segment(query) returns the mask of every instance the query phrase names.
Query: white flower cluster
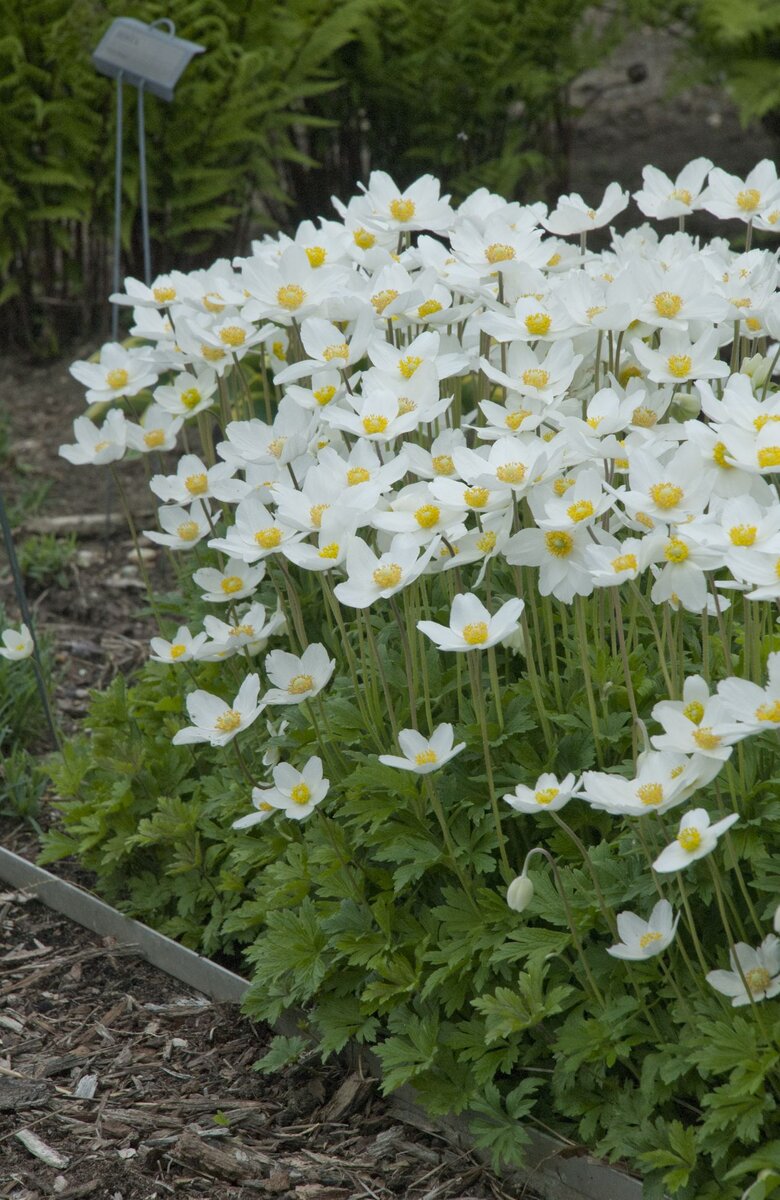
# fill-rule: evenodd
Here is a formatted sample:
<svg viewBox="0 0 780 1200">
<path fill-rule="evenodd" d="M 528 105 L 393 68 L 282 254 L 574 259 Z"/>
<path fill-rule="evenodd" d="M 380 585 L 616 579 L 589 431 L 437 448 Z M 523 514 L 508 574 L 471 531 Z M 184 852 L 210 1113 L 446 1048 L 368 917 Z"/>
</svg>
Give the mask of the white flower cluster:
<svg viewBox="0 0 780 1200">
<path fill-rule="evenodd" d="M 767 160 L 740 180 L 697 158 L 674 181 L 650 166 L 635 200 L 645 217 L 678 220 L 674 233 L 643 224 L 593 250 L 586 239 L 629 205 L 629 195 L 613 183 L 594 209 L 578 195 L 563 196 L 552 211 L 478 190 L 454 209 L 429 174 L 403 190 L 381 171 L 347 205 L 334 201 L 339 217 L 254 243 L 251 255 L 198 271 L 160 276 L 149 287 L 131 278 L 115 301 L 132 306 L 134 346 L 105 345 L 97 361 L 72 366 L 91 403 L 130 397 L 151 388 L 153 400 L 136 423 L 112 408 L 100 428 L 85 416 L 75 422 L 76 443 L 60 449 L 73 462 L 103 464 L 136 452 L 170 451 L 186 422 L 217 419 L 224 435 L 210 461 L 185 453 L 174 472 L 152 476 L 161 529 L 146 536 L 178 553 L 205 541 L 227 561 L 193 574 L 206 602 L 228 606 L 231 622 L 208 617 L 203 631 L 152 644 L 158 661 L 214 660 L 261 647 L 283 624 L 252 599 L 272 560 L 332 578 L 337 602 L 360 610 L 393 598 L 416 581 L 455 571 L 458 584 L 448 626 L 425 619 L 417 627 L 444 651 L 480 651 L 520 636 L 523 599 L 476 595 L 492 562 L 538 570 L 538 591 L 567 605 L 600 589 L 627 588 L 637 601 L 722 619 L 735 592 L 747 603 L 780 600 L 780 394 L 773 382 L 780 335 L 780 268 L 776 251 L 750 247 L 753 230 L 780 231 L 780 180 Z M 574 795 L 607 812 L 631 816 L 681 805 L 718 772 L 740 738 L 780 726 L 780 655 L 771 656 L 768 688 L 732 677 L 711 696 L 704 679 L 689 679 L 683 701 L 657 704 L 654 715 L 664 730 L 639 758 L 635 779 L 587 771 L 581 781 L 548 776 L 506 798 L 518 811 L 557 811 Z M 334 668 L 322 646 L 311 646 L 301 659 L 277 650 L 264 663 L 272 687 L 259 699 L 259 675 L 249 676 L 232 706 L 198 691 L 187 700 L 193 724 L 175 739 L 225 744 L 269 705 L 307 700 L 325 686 Z M 328 789 L 317 758 L 299 775 L 284 763 L 274 771 L 274 788 L 257 791 L 254 822 L 278 807 L 304 817 Z M 736 815 L 711 823 L 705 809 L 693 809 L 654 868 L 674 871 L 707 853 Z M 425 737 L 407 729 L 399 740 L 405 758 L 384 757 L 391 764 L 424 773 L 457 754 L 449 725 Z M 724 237 L 704 242 L 684 231 L 685 218 L 698 209 L 745 225 L 745 250 L 733 250 Z M 261 362 L 266 419 L 254 416 L 246 371 Z M 672 913 L 662 910 L 643 949 L 666 945 L 673 935 Z M 626 918 L 620 933 L 641 942 L 648 932 Z"/>
</svg>

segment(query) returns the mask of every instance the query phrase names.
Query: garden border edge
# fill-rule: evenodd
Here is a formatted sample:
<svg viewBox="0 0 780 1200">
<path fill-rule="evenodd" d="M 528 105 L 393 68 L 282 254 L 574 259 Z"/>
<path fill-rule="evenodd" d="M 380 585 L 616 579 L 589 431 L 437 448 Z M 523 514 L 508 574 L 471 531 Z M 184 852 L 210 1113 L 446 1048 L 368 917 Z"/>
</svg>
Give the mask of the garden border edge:
<svg viewBox="0 0 780 1200">
<path fill-rule="evenodd" d="M 220 1003 L 240 1003 L 249 985 L 249 981 L 111 907 L 90 892 L 64 880 L 0 846 L 0 881 L 31 893 L 45 905 L 99 935 L 114 937 L 118 945 L 136 948 L 141 957 L 165 973 Z M 507 1179 L 533 1188 L 548 1200 L 642 1200 L 642 1182 L 547 1134 L 529 1128 L 528 1168 L 507 1172 Z M 457 1116 L 431 1119 L 415 1101 L 413 1088 L 406 1086 L 391 1094 L 390 1101 L 398 1117 L 433 1133 L 444 1133 L 463 1148 L 474 1149 L 466 1120 Z M 382 1077 L 378 1057 L 361 1048 L 360 1061 L 376 1078 Z M 292 1012 L 276 1025 L 279 1030 L 290 1034 L 299 1027 Z"/>
</svg>

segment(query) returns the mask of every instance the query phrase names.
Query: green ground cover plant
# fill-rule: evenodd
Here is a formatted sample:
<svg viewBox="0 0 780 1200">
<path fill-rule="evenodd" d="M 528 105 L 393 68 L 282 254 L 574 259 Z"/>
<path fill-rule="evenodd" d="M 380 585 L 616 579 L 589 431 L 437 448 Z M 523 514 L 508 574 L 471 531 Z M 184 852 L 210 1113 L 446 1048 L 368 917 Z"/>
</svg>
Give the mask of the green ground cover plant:
<svg viewBox="0 0 780 1200">
<path fill-rule="evenodd" d="M 54 772 L 61 823 L 45 836 L 42 862 L 77 854 L 112 902 L 209 954 L 226 956 L 252 975 L 245 1009 L 259 1019 L 301 1012 L 298 1034 L 277 1039 L 258 1069 L 270 1070 L 316 1046 L 325 1057 L 352 1040 L 375 1047 L 388 1091 L 409 1082 L 432 1113 L 464 1112 L 496 1164 L 521 1162 L 530 1125 L 555 1130 L 643 1176 L 648 1198 L 761 1200 L 780 1182 L 778 888 L 780 676 L 780 550 L 777 254 L 752 240 L 771 235 L 780 206 L 780 181 L 767 161 L 739 180 L 698 159 L 672 180 L 649 166 L 634 201 L 650 223 L 591 247 L 631 198 L 615 183 L 600 201 L 562 195 L 553 208 L 509 202 L 483 189 L 454 207 L 431 175 L 404 189 L 381 171 L 330 220 L 262 241 L 232 267 L 125 282 L 135 339 L 71 367 L 91 406 L 61 454 L 87 469 L 108 465 L 122 494 L 121 458 L 144 455 L 159 506 L 157 528 L 132 531 L 168 556 L 178 589 L 149 601 L 161 622 L 144 670 L 94 696 L 84 736 L 67 742 Z M 684 228 L 703 207 L 736 238 L 703 243 Z M 11 628 L 0 651 L 22 673 L 33 648 Z"/>
</svg>

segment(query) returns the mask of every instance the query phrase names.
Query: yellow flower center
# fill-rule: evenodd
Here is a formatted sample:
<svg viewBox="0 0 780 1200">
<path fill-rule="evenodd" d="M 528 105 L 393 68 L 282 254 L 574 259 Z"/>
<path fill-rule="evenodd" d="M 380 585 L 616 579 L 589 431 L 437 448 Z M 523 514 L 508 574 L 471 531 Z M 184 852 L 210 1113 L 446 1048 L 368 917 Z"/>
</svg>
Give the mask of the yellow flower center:
<svg viewBox="0 0 780 1200">
<path fill-rule="evenodd" d="M 339 553 L 340 548 L 338 543 L 332 542 L 322 547 L 318 554 L 320 558 L 333 560 L 337 558 Z"/>
<path fill-rule="evenodd" d="M 752 188 L 748 188 L 739 192 L 736 197 L 737 204 L 740 209 L 745 212 L 754 212 L 758 207 L 761 200 L 761 193 L 758 189 Z"/>
<path fill-rule="evenodd" d="M 242 718 L 241 713 L 233 709 L 228 709 L 215 719 L 215 728 L 224 733 L 233 732 L 240 726 Z"/>
<path fill-rule="evenodd" d="M 327 385 L 319 389 L 313 391 L 313 396 L 318 405 L 323 406 L 327 405 L 333 398 L 337 390 L 335 386 L 331 385 Z"/>
<path fill-rule="evenodd" d="M 688 376 L 692 368 L 692 360 L 690 356 L 682 354 L 673 354 L 668 357 L 667 362 L 667 368 L 669 372 L 673 377 L 682 379 Z"/>
<path fill-rule="evenodd" d="M 712 455 L 713 461 L 720 467 L 727 470 L 733 469 L 733 465 L 727 460 L 726 456 L 728 451 L 725 443 L 718 441 L 713 448 Z"/>
<path fill-rule="evenodd" d="M 393 219 L 401 223 L 409 222 L 414 217 L 416 209 L 415 203 L 411 199 L 397 198 L 390 202 L 389 208 L 390 214 Z"/>
<path fill-rule="evenodd" d="M 438 522 L 440 515 L 440 511 L 439 507 L 433 504 L 428 504 L 422 506 L 415 511 L 415 517 L 418 523 L 421 528 L 430 528 Z"/>
<path fill-rule="evenodd" d="M 313 526 L 318 529 L 321 528 L 322 517 L 324 512 L 331 506 L 327 503 L 320 503 L 310 507 L 309 515 Z"/>
<path fill-rule="evenodd" d="M 646 406 L 639 406 L 633 410 L 631 420 L 634 425 L 644 428 L 652 428 L 657 422 L 657 415 L 653 410 Z"/>
<path fill-rule="evenodd" d="M 541 805 L 549 805 L 559 795 L 559 789 L 556 787 L 550 787 L 535 791 L 534 796 L 536 802 Z"/>
<path fill-rule="evenodd" d="M 476 540 L 476 546 L 479 551 L 484 554 L 490 553 L 495 547 L 497 540 L 497 535 L 493 530 L 487 530 Z"/>
<path fill-rule="evenodd" d="M 303 806 L 307 804 L 311 797 L 311 791 L 307 784 L 301 781 L 291 789 L 291 799 L 298 805 Z"/>
<path fill-rule="evenodd" d="M 686 205 L 690 205 L 693 197 L 690 191 L 684 188 L 675 188 L 670 194 L 669 198 L 677 200 Z"/>
<path fill-rule="evenodd" d="M 372 577 L 375 584 L 381 589 L 396 587 L 402 579 L 402 569 L 400 565 L 396 563 L 387 563 L 375 569 Z"/>
<path fill-rule="evenodd" d="M 429 748 L 427 750 L 421 751 L 415 755 L 415 763 L 419 766 L 435 764 L 438 761 L 436 752 Z"/>
<path fill-rule="evenodd" d="M 757 527 L 753 525 L 738 525 L 733 527 L 729 531 L 729 538 L 733 545 L 743 547 L 748 546 L 752 546 L 755 542 L 757 534 Z"/>
<path fill-rule="evenodd" d="M 621 555 L 612 560 L 611 565 L 615 573 L 619 573 L 628 570 L 638 570 L 638 564 L 636 556 L 631 553 Z"/>
<path fill-rule="evenodd" d="M 648 529 L 652 529 L 655 527 L 655 523 L 651 517 L 646 513 L 640 510 L 635 516 L 636 521 Z"/>
<path fill-rule="evenodd" d="M 192 541 L 199 535 L 199 525 L 193 520 L 189 520 L 182 523 L 178 526 L 176 531 L 179 538 L 184 541 Z"/>
<path fill-rule="evenodd" d="M 749 991 L 753 996 L 767 991 L 772 981 L 770 973 L 765 967 L 754 967 L 743 973 Z"/>
<path fill-rule="evenodd" d="M 225 306 L 219 293 L 215 292 L 205 293 L 202 301 L 204 308 L 211 313 L 218 313 L 223 311 Z"/>
<path fill-rule="evenodd" d="M 533 336 L 543 336 L 549 331 L 552 321 L 551 317 L 545 313 L 537 312 L 527 316 L 525 320 L 525 325 L 527 332 Z"/>
<path fill-rule="evenodd" d="M 657 782 L 642 784 L 637 790 L 637 795 L 642 804 L 648 806 L 654 806 L 663 802 L 663 788 L 661 784 Z"/>
<path fill-rule="evenodd" d="M 371 303 L 378 314 L 382 314 L 387 306 L 398 297 L 398 291 L 394 289 L 388 289 L 379 292 L 371 297 Z"/>
<path fill-rule="evenodd" d="M 485 253 L 486 260 L 491 264 L 512 260 L 516 257 L 516 252 L 513 246 L 507 244 L 497 243 L 493 243 L 486 248 Z"/>
<path fill-rule="evenodd" d="M 757 454 L 758 465 L 762 468 L 774 468 L 780 466 L 780 446 L 763 447 Z"/>
<path fill-rule="evenodd" d="M 221 360 L 225 357 L 225 351 L 218 348 L 209 346 L 202 342 L 200 349 L 201 356 L 208 362 L 217 362 Z"/>
<path fill-rule="evenodd" d="M 235 575 L 231 575 L 224 578 L 221 582 L 221 588 L 224 593 L 229 594 L 233 594 L 243 589 L 244 585 L 243 578 Z"/>
<path fill-rule="evenodd" d="M 161 445 L 165 442 L 165 431 L 160 428 L 146 432 L 143 439 L 146 446 L 151 449 L 155 448 Z"/>
<path fill-rule="evenodd" d="M 185 486 L 187 490 L 191 495 L 196 496 L 204 494 L 208 489 L 208 479 L 206 473 L 196 473 L 185 478 Z"/>
<path fill-rule="evenodd" d="M 407 379 L 411 378 L 423 361 L 421 357 L 414 355 L 409 355 L 399 360 L 398 367 L 401 374 Z"/>
<path fill-rule="evenodd" d="M 476 508 L 484 507 L 488 503 L 490 495 L 489 488 L 476 486 L 464 489 L 463 497 L 465 502 L 469 507 Z"/>
<path fill-rule="evenodd" d="M 450 455 L 437 455 L 432 458 L 432 468 L 435 474 L 439 476 L 448 476 L 453 474 L 455 469 L 453 460 Z"/>
<path fill-rule="evenodd" d="M 701 727 L 696 730 L 692 736 L 694 741 L 699 748 L 705 750 L 712 750 L 718 748 L 722 741 L 722 737 L 718 735 L 712 734 L 712 727 Z"/>
<path fill-rule="evenodd" d="M 255 542 L 263 549 L 272 549 L 278 546 L 282 539 L 282 535 L 281 531 L 278 527 L 273 526 L 257 531 L 254 535 Z"/>
<path fill-rule="evenodd" d="M 755 317 L 749 317 L 745 320 L 745 324 L 748 330 L 755 333 L 762 329 L 762 325 L 760 319 Z"/>
<path fill-rule="evenodd" d="M 656 505 L 663 510 L 667 510 L 676 506 L 684 496 L 683 489 L 677 485 L 667 482 L 663 482 L 651 486 L 649 493 Z"/>
<path fill-rule="evenodd" d="M 511 462 L 503 464 L 497 468 L 496 475 L 501 482 L 512 484 L 519 484 L 523 482 L 526 474 L 526 470 L 525 465 L 519 462 Z"/>
<path fill-rule="evenodd" d="M 255 631 L 253 626 L 249 624 L 240 624 L 230 628 L 227 636 L 236 638 L 242 636 L 252 637 Z"/>
<path fill-rule="evenodd" d="M 228 346 L 237 348 L 243 345 L 246 340 L 246 334 L 244 330 L 238 326 L 230 325 L 222 328 L 219 332 L 219 336 L 221 341 Z"/>
<path fill-rule="evenodd" d="M 370 479 L 370 472 L 365 467 L 357 466 L 350 468 L 347 472 L 347 482 L 349 486 L 354 486 L 366 482 Z"/>
<path fill-rule="evenodd" d="M 664 555 L 667 561 L 676 564 L 680 564 L 686 561 L 689 556 L 689 550 L 686 544 L 679 538 L 674 537 L 669 539 L 664 550 Z"/>
<path fill-rule="evenodd" d="M 424 319 L 430 316 L 434 315 L 442 310 L 442 304 L 434 299 L 430 298 L 418 307 L 417 312 L 419 318 Z"/>
<path fill-rule="evenodd" d="M 125 387 L 129 380 L 129 374 L 127 370 L 122 368 L 116 368 L 109 371 L 106 375 L 106 381 L 109 387 L 113 389 L 119 389 Z"/>
<path fill-rule="evenodd" d="M 642 378 L 642 372 L 638 365 L 630 364 L 621 369 L 618 378 L 621 386 L 625 387 L 632 378 Z"/>
<path fill-rule="evenodd" d="M 278 359 L 285 362 L 287 361 L 287 356 L 285 347 L 283 341 L 276 341 L 272 343 L 272 354 Z"/>
<path fill-rule="evenodd" d="M 314 678 L 309 674 L 297 674 L 290 679 L 287 688 L 288 694 L 295 695 L 302 695 L 312 690 L 314 686 Z"/>
<path fill-rule="evenodd" d="M 353 232 L 353 241 L 360 249 L 367 250 L 373 248 L 376 242 L 376 236 L 363 228 L 359 228 Z"/>
<path fill-rule="evenodd" d="M 683 715 L 695 725 L 699 725 L 704 715 L 704 706 L 698 701 L 692 701 L 682 709 Z"/>
<path fill-rule="evenodd" d="M 170 286 L 161 286 L 153 288 L 153 295 L 156 302 L 160 304 L 166 304 L 176 299 L 176 290 Z"/>
<path fill-rule="evenodd" d="M 531 368 L 524 371 L 522 377 L 522 381 L 525 386 L 540 389 L 545 387 L 549 383 L 550 375 L 546 370 L 539 368 Z"/>
<path fill-rule="evenodd" d="M 324 361 L 331 361 L 337 358 L 342 358 L 347 361 L 349 357 L 349 348 L 346 342 L 332 344 L 328 346 L 323 350 L 322 355 Z"/>
<path fill-rule="evenodd" d="M 701 835 L 698 829 L 692 825 L 681 829 L 678 835 L 677 840 L 682 849 L 689 853 L 695 852 L 699 847 L 701 843 Z"/>
<path fill-rule="evenodd" d="M 756 710 L 755 715 L 758 720 L 765 722 L 780 722 L 780 699 L 772 702 L 760 705 Z"/>
<path fill-rule="evenodd" d="M 197 388 L 192 387 L 182 391 L 180 398 L 182 404 L 186 409 L 190 410 L 196 407 L 201 402 L 201 393 Z"/>
<path fill-rule="evenodd" d="M 546 266 L 549 268 L 553 268 L 559 264 L 561 260 L 561 254 L 556 252 L 547 261 Z"/>
<path fill-rule="evenodd" d="M 388 423 L 388 418 L 381 415 L 368 415 L 362 419 L 362 424 L 365 432 L 370 435 L 382 433 L 386 430 Z"/>
<path fill-rule="evenodd" d="M 655 295 L 653 302 L 656 312 L 660 317 L 670 319 L 676 317 L 683 305 L 683 301 L 681 296 L 667 291 L 663 291 Z"/>
<path fill-rule="evenodd" d="M 574 541 L 570 534 L 564 531 L 551 531 L 545 533 L 545 542 L 548 553 L 557 558 L 567 557 L 572 551 L 574 545 Z"/>
<path fill-rule="evenodd" d="M 780 414 L 774 414 L 762 413 L 754 419 L 753 423 L 755 430 L 760 431 L 769 422 L 776 422 L 780 421 Z"/>
<path fill-rule="evenodd" d="M 177 643 L 170 647 L 169 655 L 171 659 L 176 660 L 186 653 L 187 647 L 184 643 Z"/>
<path fill-rule="evenodd" d="M 640 937 L 639 942 L 640 948 L 644 949 L 648 946 L 662 940 L 662 935 L 660 932 L 652 931 L 648 931 Z"/>
<path fill-rule="evenodd" d="M 562 497 L 576 482 L 574 478 L 569 478 L 561 476 L 556 479 L 553 485 L 553 490 L 558 497 Z"/>
<path fill-rule="evenodd" d="M 462 636 L 465 642 L 469 645 L 483 645 L 487 640 L 489 635 L 488 624 L 483 621 L 466 624 L 462 630 Z"/>
<path fill-rule="evenodd" d="M 594 512 L 594 506 L 589 500 L 580 500 L 570 505 L 567 509 L 567 515 L 572 522 L 577 523 L 592 516 Z"/>
<path fill-rule="evenodd" d="M 278 289 L 276 297 L 278 305 L 282 308 L 288 311 L 294 311 L 301 307 L 306 298 L 306 292 L 300 285 L 296 284 L 284 285 Z"/>
<path fill-rule="evenodd" d="M 327 252 L 324 247 L 316 245 L 306 248 L 306 253 L 310 266 L 315 269 L 320 267 L 326 262 Z"/>
<path fill-rule="evenodd" d="M 595 317 L 605 311 L 605 306 L 602 305 L 590 306 L 586 311 L 587 319 L 592 322 Z"/>
<path fill-rule="evenodd" d="M 398 397 L 398 415 L 403 415 L 416 410 L 417 406 L 415 402 L 410 397 Z"/>
<path fill-rule="evenodd" d="M 770 224 L 774 226 L 780 219 L 780 210 L 775 209 L 766 216 L 766 221 Z"/>
<path fill-rule="evenodd" d="M 531 410 L 521 409 L 506 414 L 505 422 L 506 426 L 513 431 L 516 431 L 522 424 L 527 417 L 531 415 Z"/>
</svg>

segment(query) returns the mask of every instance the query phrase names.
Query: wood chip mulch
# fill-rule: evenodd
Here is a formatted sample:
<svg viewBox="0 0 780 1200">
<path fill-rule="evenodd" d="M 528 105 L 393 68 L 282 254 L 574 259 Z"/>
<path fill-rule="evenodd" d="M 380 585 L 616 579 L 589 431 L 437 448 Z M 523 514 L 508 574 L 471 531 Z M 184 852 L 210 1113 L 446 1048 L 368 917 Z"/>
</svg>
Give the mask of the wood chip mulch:
<svg viewBox="0 0 780 1200">
<path fill-rule="evenodd" d="M 375 1083 L 339 1066 L 323 1066 L 316 1057 L 269 1078 L 252 1070 L 272 1034 L 242 1017 L 236 1008 L 215 1005 L 133 955 L 84 930 L 19 892 L 0 891 L 0 1200 L 77 1200 L 163 1200 L 171 1195 L 194 1200 L 395 1200 L 511 1200 L 499 1181 L 476 1160 L 438 1134 L 406 1123 L 377 1092 Z"/>
</svg>

